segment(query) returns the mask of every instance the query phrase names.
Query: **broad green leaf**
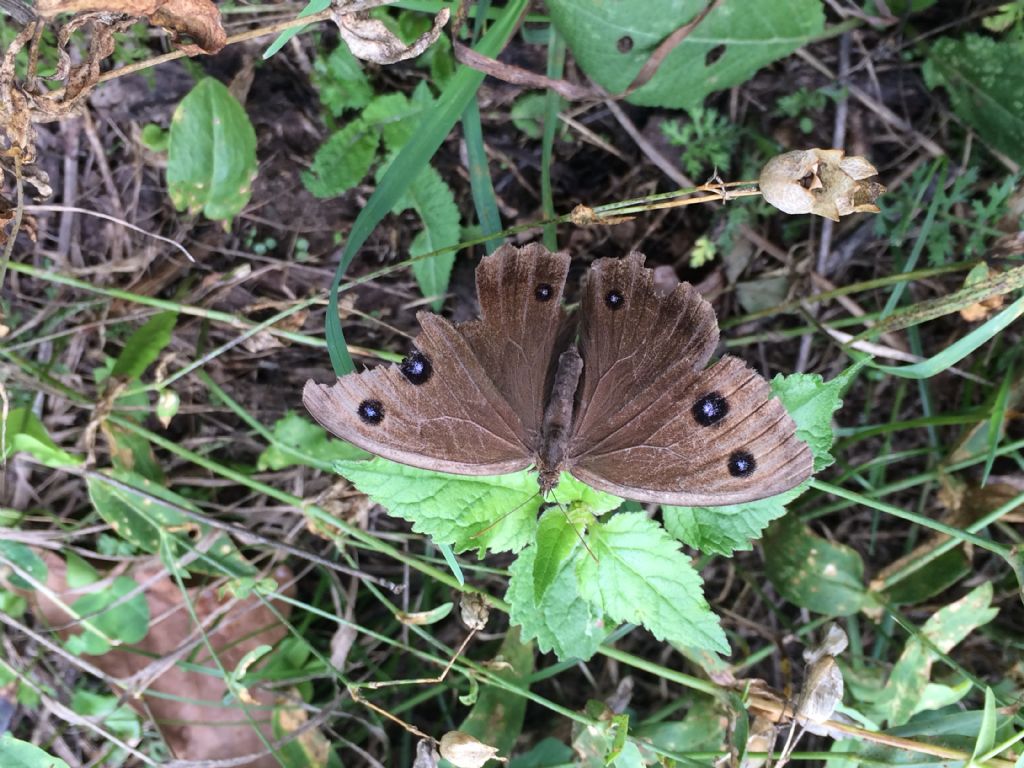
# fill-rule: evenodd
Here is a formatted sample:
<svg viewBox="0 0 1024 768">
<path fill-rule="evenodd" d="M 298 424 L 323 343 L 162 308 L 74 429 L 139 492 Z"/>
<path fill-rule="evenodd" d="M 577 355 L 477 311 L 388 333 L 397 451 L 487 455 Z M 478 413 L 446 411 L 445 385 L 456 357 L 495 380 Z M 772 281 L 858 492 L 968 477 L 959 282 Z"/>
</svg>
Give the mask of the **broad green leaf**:
<svg viewBox="0 0 1024 768">
<path fill-rule="evenodd" d="M 842 544 L 830 542 L 814 534 L 795 516 L 785 516 L 771 525 L 764 538 L 765 564 L 768 577 L 782 596 L 793 604 L 827 616 L 846 616 L 858 612 L 865 604 L 866 592 L 863 582 L 863 562 L 856 551 Z"/>
<path fill-rule="evenodd" d="M 213 78 L 205 78 L 196 85 L 177 107 L 171 122 L 167 174 L 168 191 L 176 208 L 194 213 L 201 211 L 211 220 L 228 220 L 241 212 L 251 196 L 252 182 L 257 175 L 256 140 L 255 132 L 244 109 L 225 86 Z"/>
<path fill-rule="evenodd" d="M 111 649 L 111 642 L 130 644 L 139 643 L 148 633 L 150 617 L 148 604 L 144 593 L 133 579 L 121 575 L 102 591 L 87 594 L 72 603 L 71 608 L 87 625 L 82 624 L 83 633 L 70 636 L 65 644 L 69 651 L 78 654 L 103 655 Z M 126 597 L 134 592 L 134 596 Z"/>
<path fill-rule="evenodd" d="M 841 394 L 865 363 L 858 362 L 827 383 L 817 374 L 792 374 L 788 376 L 778 375 L 771 382 L 772 394 L 778 397 L 797 425 L 797 437 L 809 445 L 814 457 L 814 471 L 817 472 L 831 465 L 835 461 L 830 452 L 833 440 L 832 423 L 833 414 L 842 406 Z"/>
<path fill-rule="evenodd" d="M 818 35 L 825 28 L 821 0 L 791 0 L 781 3 L 770 0 L 725 0 L 668 54 L 653 77 L 627 99 L 635 104 L 690 109 L 701 105 L 709 93 L 744 83 L 760 68 L 786 56 Z M 642 13 L 633 2 L 594 2 L 590 0 L 549 0 L 547 5 L 552 20 L 585 73 L 614 95 L 625 91 L 660 44 L 707 6 L 704 0 L 644 0 Z"/>
<path fill-rule="evenodd" d="M 930 681 L 934 662 L 940 659 L 936 651 L 947 653 L 977 628 L 991 621 L 999 611 L 991 606 L 993 588 L 990 582 L 985 582 L 959 600 L 939 610 L 924 623 L 919 634 L 909 638 L 899 658 L 894 665 L 883 694 L 875 704 L 871 713 L 877 720 L 887 720 L 890 725 L 900 725 L 907 722 L 911 716 L 922 709 L 923 695 Z"/>
<path fill-rule="evenodd" d="M 569 559 L 575 549 L 581 545 L 583 530 L 574 527 L 575 520 L 566 519 L 566 512 L 558 508 L 546 510 L 538 522 L 536 536 L 534 564 L 534 602 L 540 603 L 548 589 L 562 570 L 563 563 Z M 575 515 L 576 520 L 583 516 Z"/>
<path fill-rule="evenodd" d="M 6 768 L 69 768 L 68 764 L 63 760 L 51 756 L 46 752 L 33 744 L 17 739 L 10 732 L 0 735 L 0 764 Z"/>
<path fill-rule="evenodd" d="M 506 756 L 511 752 L 522 732 L 527 702 L 527 696 L 513 694 L 503 686 L 483 684 L 472 709 L 457 729 L 497 749 L 500 755 Z M 535 651 L 531 642 L 522 642 L 519 631 L 513 630 L 507 633 L 498 651 L 497 658 L 504 662 L 501 667 L 493 671 L 494 675 L 501 678 L 508 684 L 524 690 L 529 688 L 531 675 L 534 670 Z"/>
<path fill-rule="evenodd" d="M 139 378 L 149 366 L 155 361 L 170 342 L 177 318 L 177 313 L 168 311 L 155 314 L 150 318 L 128 338 L 112 369 L 111 375 L 132 379 Z"/>
<path fill-rule="evenodd" d="M 63 553 L 66 565 L 66 581 L 69 588 L 73 590 L 81 589 L 99 580 L 99 573 L 84 559 L 72 551 L 68 550 Z"/>
<path fill-rule="evenodd" d="M 720 703 L 710 696 L 694 695 L 688 705 L 685 717 L 677 721 L 662 721 L 645 724 L 633 729 L 633 736 L 640 741 L 666 751 L 679 753 L 690 752 L 712 752 L 721 750 L 725 744 L 726 736 L 726 725 L 729 721 Z M 741 718 L 746 712 L 741 706 L 734 716 Z M 738 740 L 734 740 L 737 746 L 742 746 Z"/>
<path fill-rule="evenodd" d="M 25 543 L 4 539 L 0 539 L 0 558 L 12 564 L 32 578 L 35 583 L 45 584 L 48 574 L 48 569 L 46 563 L 34 553 L 32 549 Z M 9 577 L 10 582 L 13 586 L 23 589 L 32 589 L 36 588 L 17 572 L 12 572 Z"/>
<path fill-rule="evenodd" d="M 573 764 L 574 751 L 567 744 L 553 737 L 546 737 L 526 751 L 518 754 L 512 758 L 508 764 L 508 768 L 567 768 Z"/>
<path fill-rule="evenodd" d="M 457 552 L 476 548 L 481 556 L 486 551 L 518 551 L 534 538 L 537 512 L 542 503 L 534 473 L 522 472 L 497 476 L 460 476 L 438 473 L 406 466 L 377 457 L 369 461 L 336 461 L 333 467 L 358 489 L 386 508 L 392 514 L 412 522 L 414 531 L 428 535 L 439 542 L 452 544 Z"/>
<path fill-rule="evenodd" d="M 336 197 L 358 185 L 368 173 L 375 157 L 380 138 L 379 131 L 371 127 L 360 117 L 349 122 L 345 127 L 331 135 L 317 151 L 310 169 L 301 174 L 302 182 L 312 194 L 320 198 Z"/>
<path fill-rule="evenodd" d="M 540 601 L 536 601 L 533 576 L 537 552 L 534 546 L 523 550 L 510 568 L 510 580 L 505 598 L 510 606 L 510 624 L 521 627 L 524 640 L 534 637 L 541 652 L 554 652 L 560 660 L 575 659 L 587 660 L 593 656 L 609 632 L 600 613 L 580 595 L 576 573 L 577 557 L 563 560 L 551 585 Z M 583 550 L 582 556 L 589 557 Z"/>
<path fill-rule="evenodd" d="M 607 522 L 591 525 L 586 538 L 595 557 L 576 557 L 580 592 L 596 609 L 614 621 L 643 624 L 658 639 L 728 654 L 728 643 L 715 615 L 703 596 L 701 579 L 675 541 L 661 527 L 641 513 L 618 513 Z"/>
<path fill-rule="evenodd" d="M 411 139 L 415 136 L 420 127 L 423 116 L 435 103 L 427 83 L 421 83 L 414 91 L 411 99 L 402 93 L 391 93 L 378 96 L 371 101 L 363 111 L 361 117 L 367 124 L 380 132 L 386 149 L 390 153 L 396 153 Z"/>
<path fill-rule="evenodd" d="M 156 457 L 152 444 L 144 436 L 106 420 L 100 424 L 107 441 L 113 467 L 117 470 L 133 472 L 150 480 L 159 485 L 163 485 L 166 480 L 161 463 Z"/>
<path fill-rule="evenodd" d="M 321 102 L 334 117 L 338 117 L 347 109 L 357 109 L 366 106 L 374 96 L 373 89 L 359 61 L 350 51 L 345 43 L 340 42 L 328 56 L 317 56 L 314 62 L 312 81 L 319 93 Z"/>
<path fill-rule="evenodd" d="M 746 551 L 752 548 L 752 541 L 759 538 L 768 524 L 786 513 L 786 504 L 801 495 L 807 487 L 806 483 L 784 493 L 754 502 L 716 507 L 686 507 L 662 506 L 662 515 L 665 528 L 675 538 L 706 553 L 730 556 L 736 551 Z"/>
<path fill-rule="evenodd" d="M 94 693 L 81 689 L 76 689 L 72 695 L 70 704 L 73 711 L 81 715 L 98 719 L 102 722 L 104 727 L 124 740 L 136 740 L 142 738 L 142 729 L 139 716 L 127 705 L 118 706 L 119 698 L 114 695 L 103 695 Z"/>
<path fill-rule="evenodd" d="M 927 85 L 932 89 L 941 86 L 946 89 L 954 110 L 960 118 L 973 127 L 986 142 L 1019 163 L 1024 163 L 1024 73 L 1020 64 L 1024 57 L 1024 42 L 1018 39 L 996 40 L 986 36 L 967 34 L 962 39 L 942 38 L 931 43 L 923 71 Z"/>
<path fill-rule="evenodd" d="M 292 466 L 303 465 L 325 469 L 330 469 L 334 461 L 339 459 L 354 460 L 369 458 L 370 454 L 344 441 L 330 438 L 325 430 L 313 422 L 293 412 L 289 412 L 275 423 L 273 430 L 274 442 L 259 455 L 256 468 L 260 471 L 272 470 L 276 471 Z"/>
<path fill-rule="evenodd" d="M 973 569 L 970 561 L 966 556 L 962 548 L 958 547 L 947 552 L 912 572 L 904 578 L 896 582 L 889 588 L 882 591 L 885 603 L 893 606 L 918 604 L 939 594 L 969 575 Z"/>
<path fill-rule="evenodd" d="M 107 475 L 95 474 L 86 478 L 89 495 L 96 510 L 118 535 L 144 551 L 179 557 L 195 547 L 189 534 L 197 532 L 204 541 L 210 528 L 181 510 L 188 510 L 198 515 L 202 512 L 193 503 L 176 493 L 137 474 L 123 471 L 116 471 Z M 205 573 L 234 576 L 252 576 L 256 571 L 240 554 L 229 536 L 221 534 L 205 546 L 205 551 L 189 564 L 189 568 Z"/>
<path fill-rule="evenodd" d="M 430 306 L 436 311 L 441 309 L 455 258 L 455 250 L 427 258 L 418 258 L 428 253 L 457 245 L 461 234 L 460 215 L 452 191 L 433 167 L 427 166 L 411 184 L 394 212 L 398 213 L 406 207 L 414 209 L 423 223 L 424 229 L 415 236 L 409 247 L 409 254 L 413 258 L 412 271 L 424 296 L 434 298 Z"/>
<path fill-rule="evenodd" d="M 33 458 L 47 467 L 56 468 L 80 465 L 83 459 L 61 449 L 52 439 L 41 422 L 29 408 L 15 408 L 8 413 L 6 422 L 2 426 L 4 443 L 0 448 L 0 461 L 12 455 L 21 452 L 29 453 Z"/>
</svg>

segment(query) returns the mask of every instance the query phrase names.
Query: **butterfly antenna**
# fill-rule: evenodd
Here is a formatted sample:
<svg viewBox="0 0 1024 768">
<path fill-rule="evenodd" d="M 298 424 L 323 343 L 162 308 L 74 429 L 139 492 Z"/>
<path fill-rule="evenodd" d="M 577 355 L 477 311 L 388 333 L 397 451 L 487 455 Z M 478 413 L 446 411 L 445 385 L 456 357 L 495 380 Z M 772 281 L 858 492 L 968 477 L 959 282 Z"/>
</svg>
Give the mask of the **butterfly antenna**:
<svg viewBox="0 0 1024 768">
<path fill-rule="evenodd" d="M 554 502 L 563 513 L 567 522 L 573 529 L 576 533 L 581 543 L 595 563 L 600 563 L 595 554 L 589 546 L 580 530 L 574 525 L 565 506 L 557 500 L 552 489 L 550 492 L 551 497 Z"/>
<path fill-rule="evenodd" d="M 470 536 L 471 539 L 478 538 L 493 528 L 514 513 L 530 502 L 540 494 L 539 490 L 514 508 L 503 514 L 485 527 Z"/>
</svg>

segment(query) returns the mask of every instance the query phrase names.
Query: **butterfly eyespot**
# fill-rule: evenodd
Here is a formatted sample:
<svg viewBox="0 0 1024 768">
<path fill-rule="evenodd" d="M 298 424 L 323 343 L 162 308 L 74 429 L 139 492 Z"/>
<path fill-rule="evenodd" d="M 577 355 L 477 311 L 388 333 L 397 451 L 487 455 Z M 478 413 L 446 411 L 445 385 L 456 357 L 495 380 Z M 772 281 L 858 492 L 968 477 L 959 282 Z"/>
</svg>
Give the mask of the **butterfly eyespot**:
<svg viewBox="0 0 1024 768">
<path fill-rule="evenodd" d="M 552 286 L 546 283 L 539 283 L 535 290 L 535 296 L 538 301 L 545 302 L 551 299 L 554 294 Z"/>
<path fill-rule="evenodd" d="M 711 392 L 698 399 L 694 404 L 692 410 L 693 415 L 698 424 L 702 426 L 711 426 L 721 421 L 729 412 L 728 401 L 717 392 Z"/>
<path fill-rule="evenodd" d="M 383 421 L 385 412 L 382 403 L 378 400 L 372 399 L 368 399 L 361 402 L 356 410 L 359 417 L 364 423 L 374 426 L 379 424 Z"/>
<path fill-rule="evenodd" d="M 433 370 L 430 360 L 422 353 L 418 350 L 414 349 L 404 358 L 400 365 L 400 370 L 407 380 L 414 385 L 421 385 L 427 382 L 431 378 Z"/>
<path fill-rule="evenodd" d="M 752 454 L 746 451 L 735 451 L 730 456 L 728 460 L 728 469 L 731 475 L 735 477 L 746 477 L 752 474 L 756 468 L 756 462 Z"/>
<path fill-rule="evenodd" d="M 624 302 L 625 300 L 623 294 L 617 290 L 610 290 L 605 297 L 605 303 L 611 310 L 616 310 L 624 306 Z"/>
</svg>

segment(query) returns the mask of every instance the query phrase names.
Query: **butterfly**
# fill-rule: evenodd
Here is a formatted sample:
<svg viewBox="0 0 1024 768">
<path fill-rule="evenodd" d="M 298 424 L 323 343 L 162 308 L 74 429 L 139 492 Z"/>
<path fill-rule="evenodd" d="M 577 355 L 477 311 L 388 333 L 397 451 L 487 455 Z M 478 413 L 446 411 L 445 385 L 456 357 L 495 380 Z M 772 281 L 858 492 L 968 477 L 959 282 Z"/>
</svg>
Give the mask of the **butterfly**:
<svg viewBox="0 0 1024 768">
<path fill-rule="evenodd" d="M 422 330 L 404 361 L 344 376 L 331 386 L 307 381 L 302 398 L 310 414 L 331 433 L 381 457 L 416 467 L 461 475 L 495 475 L 535 467 L 541 492 L 553 490 L 564 470 L 594 488 L 634 500 L 684 506 L 715 506 L 741 503 L 775 495 L 799 485 L 812 474 L 812 454 L 796 436 L 796 425 L 763 378 L 737 357 L 725 356 L 708 368 L 720 334 L 714 310 L 693 286 L 682 282 L 670 291 L 659 290 L 642 254 L 595 260 L 585 278 L 579 308 L 573 317 L 561 305 L 570 264 L 569 255 L 532 244 L 519 249 L 507 244 L 482 259 L 475 273 L 481 318 L 456 325 L 429 311 L 417 315 Z"/>
</svg>

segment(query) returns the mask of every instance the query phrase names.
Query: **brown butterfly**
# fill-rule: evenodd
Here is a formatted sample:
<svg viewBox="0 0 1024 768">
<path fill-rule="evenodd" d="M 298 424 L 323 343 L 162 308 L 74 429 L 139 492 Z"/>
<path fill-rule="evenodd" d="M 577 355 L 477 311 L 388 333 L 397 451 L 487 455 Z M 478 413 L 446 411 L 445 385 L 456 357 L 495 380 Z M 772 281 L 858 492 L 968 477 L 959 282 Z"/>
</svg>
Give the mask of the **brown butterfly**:
<svg viewBox="0 0 1024 768">
<path fill-rule="evenodd" d="M 587 276 L 577 318 L 570 318 L 561 305 L 570 257 L 533 244 L 520 249 L 507 245 L 481 260 L 476 272 L 481 319 L 456 325 L 429 311 L 417 314 L 422 330 L 404 361 L 341 377 L 332 387 L 307 381 L 302 398 L 311 415 L 331 433 L 375 454 L 410 466 L 462 475 L 496 475 L 535 466 L 543 493 L 554 488 L 563 469 L 594 488 L 639 501 L 691 506 L 716 506 L 755 500 L 781 493 L 808 479 L 812 470 L 812 452 L 795 436 L 795 424 L 762 377 L 730 355 L 705 369 L 719 339 L 713 307 L 686 282 L 669 292 L 658 290 L 641 254 L 595 260 Z"/>
</svg>

